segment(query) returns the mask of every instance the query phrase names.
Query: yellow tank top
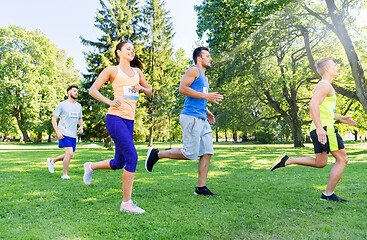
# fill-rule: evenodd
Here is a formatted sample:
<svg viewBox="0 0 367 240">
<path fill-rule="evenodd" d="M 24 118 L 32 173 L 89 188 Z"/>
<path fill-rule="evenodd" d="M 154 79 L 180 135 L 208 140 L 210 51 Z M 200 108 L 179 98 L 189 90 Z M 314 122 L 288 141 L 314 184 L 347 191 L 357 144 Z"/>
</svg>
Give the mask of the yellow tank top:
<svg viewBox="0 0 367 240">
<path fill-rule="evenodd" d="M 130 120 L 134 120 L 135 116 L 135 112 L 137 101 L 139 96 L 139 92 L 133 91 L 132 86 L 139 83 L 139 74 L 133 69 L 134 73 L 134 77 L 130 77 L 125 74 L 119 66 L 116 66 L 118 71 L 116 76 L 113 82 L 111 83 L 114 91 L 114 99 L 120 99 L 122 102 L 121 106 L 117 108 L 115 107 L 110 107 L 108 114 L 118 116 L 122 118 Z"/>
<path fill-rule="evenodd" d="M 321 122 L 323 127 L 327 126 L 329 128 L 333 128 L 334 124 L 334 116 L 336 104 L 336 95 L 334 90 L 332 86 L 329 82 L 325 80 L 322 80 L 319 82 L 324 81 L 331 86 L 333 93 L 334 94 L 330 97 L 326 97 L 320 105 L 320 116 Z M 311 131 L 316 129 L 314 122 L 312 122 L 310 127 L 310 131 Z"/>
</svg>

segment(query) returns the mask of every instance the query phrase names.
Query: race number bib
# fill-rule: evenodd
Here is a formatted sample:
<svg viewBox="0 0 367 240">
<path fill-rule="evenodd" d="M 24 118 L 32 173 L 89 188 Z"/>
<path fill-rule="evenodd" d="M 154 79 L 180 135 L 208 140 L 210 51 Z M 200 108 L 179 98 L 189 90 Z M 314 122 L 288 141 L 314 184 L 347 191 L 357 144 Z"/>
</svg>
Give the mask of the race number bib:
<svg viewBox="0 0 367 240">
<path fill-rule="evenodd" d="M 139 92 L 134 90 L 133 89 L 131 86 L 124 86 L 124 99 L 133 99 L 138 100 L 139 96 Z"/>
<path fill-rule="evenodd" d="M 203 87 L 203 92 L 204 94 L 208 94 L 208 88 L 207 87 Z"/>
<path fill-rule="evenodd" d="M 78 119 L 78 112 L 69 112 L 69 118 L 76 119 Z"/>
</svg>

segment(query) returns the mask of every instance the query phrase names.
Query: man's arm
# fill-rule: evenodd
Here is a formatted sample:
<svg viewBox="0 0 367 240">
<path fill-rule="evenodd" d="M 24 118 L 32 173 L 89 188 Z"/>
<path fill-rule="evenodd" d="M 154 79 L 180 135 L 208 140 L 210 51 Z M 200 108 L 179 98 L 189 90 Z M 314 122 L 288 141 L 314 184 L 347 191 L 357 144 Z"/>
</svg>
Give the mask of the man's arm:
<svg viewBox="0 0 367 240">
<path fill-rule="evenodd" d="M 334 114 L 334 119 L 351 126 L 355 126 L 356 124 L 356 123 L 352 118 L 351 116 L 345 116 L 337 114 Z"/>
<path fill-rule="evenodd" d="M 180 93 L 186 96 L 193 97 L 191 98 L 205 99 L 210 102 L 212 102 L 218 104 L 223 98 L 224 97 L 216 92 L 209 93 L 207 94 L 200 92 L 199 92 L 191 88 L 190 87 L 194 80 L 198 78 L 200 74 L 199 70 L 197 68 L 193 67 L 188 70 L 187 71 L 183 77 L 180 83 L 179 92 Z"/>
<path fill-rule="evenodd" d="M 58 116 L 54 115 L 53 114 L 52 121 L 52 125 L 55 131 L 58 138 L 58 139 L 62 139 L 64 138 L 63 135 L 59 130 L 57 124 L 57 120 Z"/>
<path fill-rule="evenodd" d="M 320 82 L 315 88 L 312 98 L 310 102 L 310 112 L 312 120 L 314 123 L 316 127 L 316 131 L 318 138 L 318 139 L 321 144 L 325 144 L 327 140 L 327 133 L 323 128 L 320 116 L 320 106 L 326 97 L 332 93 L 332 89 L 331 86 L 324 82 Z"/>
<path fill-rule="evenodd" d="M 83 122 L 82 118 L 79 118 L 78 121 L 79 126 L 78 131 L 79 134 L 82 134 L 83 132 Z"/>
<path fill-rule="evenodd" d="M 207 117 L 210 124 L 214 124 L 215 122 L 215 117 L 207 108 Z"/>
</svg>

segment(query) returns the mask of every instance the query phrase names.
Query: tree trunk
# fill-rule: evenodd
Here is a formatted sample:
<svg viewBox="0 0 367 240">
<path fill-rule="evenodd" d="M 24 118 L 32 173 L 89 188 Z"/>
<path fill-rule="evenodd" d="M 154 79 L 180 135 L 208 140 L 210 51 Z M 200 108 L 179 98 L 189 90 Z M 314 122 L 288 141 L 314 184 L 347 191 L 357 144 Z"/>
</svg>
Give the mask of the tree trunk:
<svg viewBox="0 0 367 240">
<path fill-rule="evenodd" d="M 104 147 L 110 149 L 112 146 L 112 138 L 109 136 L 105 138 L 104 141 Z"/>
<path fill-rule="evenodd" d="M 24 141 L 25 142 L 30 142 L 30 139 L 29 139 L 27 131 L 24 126 L 25 124 L 25 118 L 22 112 L 22 108 L 18 109 L 15 115 L 17 122 L 19 128 L 22 133 Z"/>
<path fill-rule="evenodd" d="M 234 142 L 237 143 L 238 143 L 237 134 L 236 130 L 235 132 L 234 130 L 233 136 Z"/>
<path fill-rule="evenodd" d="M 304 147 L 304 140 L 302 134 L 302 124 L 298 121 L 295 118 L 294 120 L 288 123 L 290 125 L 293 138 L 294 143 L 294 147 Z"/>
<path fill-rule="evenodd" d="M 354 135 L 355 141 L 358 141 L 358 131 L 356 130 L 354 130 Z"/>
<path fill-rule="evenodd" d="M 225 128 L 225 142 L 229 142 L 227 140 L 227 130 Z"/>
<path fill-rule="evenodd" d="M 149 130 L 150 134 L 149 132 L 149 140 L 148 145 L 150 148 L 153 144 L 154 136 L 154 131 L 155 119 L 154 112 L 153 110 L 152 119 L 152 123 Z"/>
<path fill-rule="evenodd" d="M 247 134 L 243 134 L 242 138 L 242 142 L 247 142 L 248 140 Z"/>
<path fill-rule="evenodd" d="M 48 132 L 48 142 L 51 142 L 52 135 L 53 131 L 53 129 L 49 129 Z"/>
<path fill-rule="evenodd" d="M 219 137 L 218 128 L 216 128 L 216 142 L 219 142 Z"/>
<path fill-rule="evenodd" d="M 42 132 L 37 132 L 37 137 L 36 142 L 42 142 Z"/>
</svg>

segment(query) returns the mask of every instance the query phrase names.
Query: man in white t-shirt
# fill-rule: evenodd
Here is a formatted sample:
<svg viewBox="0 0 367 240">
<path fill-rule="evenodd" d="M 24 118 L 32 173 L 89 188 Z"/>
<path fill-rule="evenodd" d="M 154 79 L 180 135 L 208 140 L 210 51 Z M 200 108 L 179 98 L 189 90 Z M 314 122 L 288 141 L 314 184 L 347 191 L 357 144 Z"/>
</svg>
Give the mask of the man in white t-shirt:
<svg viewBox="0 0 367 240">
<path fill-rule="evenodd" d="M 59 140 L 59 148 L 64 148 L 65 153 L 53 159 L 49 158 L 47 159 L 48 167 L 50 173 L 54 173 L 54 166 L 57 161 L 63 161 L 63 175 L 60 177 L 63 179 L 70 179 L 67 173 L 70 161 L 74 156 L 76 144 L 77 133 L 82 134 L 83 132 L 82 107 L 76 100 L 78 96 L 78 86 L 74 85 L 67 87 L 68 99 L 59 103 L 53 113 L 52 122 L 53 127 Z M 59 123 L 57 125 L 57 119 L 60 117 Z M 79 123 L 79 128 L 76 127 Z"/>
</svg>

